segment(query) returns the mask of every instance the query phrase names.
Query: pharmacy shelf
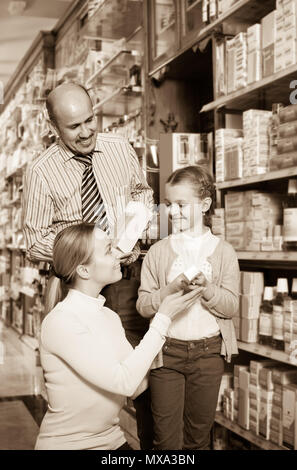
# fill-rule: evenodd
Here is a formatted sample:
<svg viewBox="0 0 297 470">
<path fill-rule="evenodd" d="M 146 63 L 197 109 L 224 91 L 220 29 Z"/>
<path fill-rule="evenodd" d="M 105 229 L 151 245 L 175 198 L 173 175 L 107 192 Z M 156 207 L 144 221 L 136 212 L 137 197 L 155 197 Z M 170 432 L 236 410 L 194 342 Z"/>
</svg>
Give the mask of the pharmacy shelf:
<svg viewBox="0 0 297 470">
<path fill-rule="evenodd" d="M 276 350 L 268 346 L 266 346 L 256 343 L 246 343 L 238 340 L 237 343 L 239 349 L 255 354 L 265 357 L 291 365 L 296 366 L 296 358 L 290 358 L 290 355 L 282 351 Z"/>
<path fill-rule="evenodd" d="M 237 251 L 237 256 L 239 260 L 255 261 L 265 261 L 286 262 L 290 262 L 297 263 L 297 252 L 280 252 L 266 251 L 268 252 L 262 251 Z"/>
<path fill-rule="evenodd" d="M 13 206 L 20 205 L 21 203 L 21 199 L 19 195 L 18 197 L 17 197 L 12 200 L 8 201 L 7 206 L 7 207 L 11 207 Z"/>
<path fill-rule="evenodd" d="M 175 21 L 172 21 L 160 31 L 157 34 L 158 38 L 160 36 L 172 28 L 176 24 Z"/>
<path fill-rule="evenodd" d="M 16 333 L 17 333 L 21 335 L 22 335 L 23 332 L 21 328 L 18 327 L 12 323 L 9 325 Z"/>
<path fill-rule="evenodd" d="M 143 22 L 143 4 L 142 0 L 127 0 L 123 2 L 122 0 L 105 0 L 87 21 L 80 31 L 80 36 L 87 38 L 109 39 L 116 40 L 124 38 L 129 38 Z"/>
<path fill-rule="evenodd" d="M 223 426 L 237 434 L 241 436 L 248 441 L 259 447 L 264 450 L 289 450 L 288 448 L 275 444 L 270 441 L 266 440 L 266 439 L 256 435 L 252 432 L 244 429 L 236 423 L 227 419 L 222 412 L 216 412 L 215 421 L 219 424 Z"/>
<path fill-rule="evenodd" d="M 25 162 L 19 167 L 15 169 L 10 173 L 6 175 L 5 179 L 7 180 L 13 178 L 11 177 L 20 176 L 23 174 L 23 171 L 26 167 L 28 163 L 29 162 Z"/>
<path fill-rule="evenodd" d="M 102 100 L 94 106 L 94 112 L 98 115 L 124 117 L 122 116 L 126 115 L 141 109 L 142 103 L 142 91 L 144 91 L 137 86 L 137 91 L 124 87 L 116 90 Z"/>
<path fill-rule="evenodd" d="M 250 185 L 260 183 L 266 181 L 271 181 L 280 179 L 289 178 L 297 175 L 297 165 L 296 167 L 286 168 L 280 170 L 274 171 L 259 175 L 233 180 L 227 181 L 220 183 L 216 183 L 216 188 L 219 190 L 232 188 Z"/>
<path fill-rule="evenodd" d="M 258 22 L 260 19 L 270 12 L 275 9 L 275 0 L 241 0 L 236 2 L 233 6 L 208 25 L 201 29 L 197 37 L 198 42 L 204 39 L 208 36 L 215 31 L 217 31 L 220 26 L 228 20 L 239 23 L 242 22 L 246 24 L 250 23 L 251 24 Z"/>
<path fill-rule="evenodd" d="M 198 4 L 202 3 L 202 0 L 196 0 L 195 2 L 190 5 L 191 6 L 186 7 L 186 11 L 187 13 L 197 6 Z"/>
<path fill-rule="evenodd" d="M 115 85 L 117 81 L 123 81 L 127 82 L 128 77 L 129 73 L 129 69 L 134 65 L 136 61 L 135 59 L 141 57 L 141 53 L 136 50 L 120 50 L 115 54 L 99 69 L 87 80 L 86 85 L 87 88 L 91 87 L 96 80 L 96 85 L 108 85 L 112 84 Z"/>
<path fill-rule="evenodd" d="M 26 247 L 24 246 L 15 246 L 11 244 L 9 244 L 5 247 L 11 251 L 21 251 L 25 252 L 26 251 Z"/>
<path fill-rule="evenodd" d="M 223 96 L 203 106 L 201 112 L 207 112 L 222 108 L 234 109 L 243 111 L 254 107 L 259 106 L 259 102 L 264 102 L 267 109 L 271 109 L 274 102 L 281 102 L 285 104 L 289 104 L 290 93 L 294 90 L 290 86 L 291 82 L 296 79 L 297 63 L 281 71 L 233 92 L 229 95 Z"/>
</svg>

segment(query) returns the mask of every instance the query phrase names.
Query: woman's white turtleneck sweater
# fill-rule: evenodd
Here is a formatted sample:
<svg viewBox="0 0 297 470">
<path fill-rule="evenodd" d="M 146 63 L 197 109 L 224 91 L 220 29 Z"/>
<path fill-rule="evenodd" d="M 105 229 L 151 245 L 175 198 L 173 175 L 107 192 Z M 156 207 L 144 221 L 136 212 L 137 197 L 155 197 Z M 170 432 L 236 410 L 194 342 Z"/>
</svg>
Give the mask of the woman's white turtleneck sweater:
<svg viewBox="0 0 297 470">
<path fill-rule="evenodd" d="M 119 425 L 119 414 L 125 402 L 125 397 L 134 395 L 141 384 L 153 360 L 164 344 L 166 334 L 171 321 L 168 317 L 159 313 L 155 316 L 148 331 L 141 342 L 134 350 L 127 340 L 119 316 L 114 312 L 104 306 L 105 299 L 101 295 L 97 298 L 86 295 L 77 290 L 71 289 L 64 301 L 60 302 L 47 316 L 42 323 L 40 347 L 40 353 L 48 397 L 48 409 L 41 426 L 35 449 L 78 449 L 115 450 L 125 442 L 124 435 Z"/>
</svg>

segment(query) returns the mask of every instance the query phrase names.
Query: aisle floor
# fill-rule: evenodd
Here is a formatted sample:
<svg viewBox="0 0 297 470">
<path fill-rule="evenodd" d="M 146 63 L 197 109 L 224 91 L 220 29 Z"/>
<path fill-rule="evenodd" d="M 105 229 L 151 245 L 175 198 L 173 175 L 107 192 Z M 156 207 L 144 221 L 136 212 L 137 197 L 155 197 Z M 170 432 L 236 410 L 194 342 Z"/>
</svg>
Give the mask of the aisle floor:
<svg viewBox="0 0 297 470">
<path fill-rule="evenodd" d="M 19 340 L 19 335 L 9 328 L 6 328 L 2 322 L 0 322 L 0 420 L 1 424 L 0 429 L 0 450 L 32 450 L 34 447 L 40 424 L 45 413 L 47 405 L 44 399 L 39 395 L 34 395 L 38 391 L 35 376 L 35 352 Z"/>
</svg>

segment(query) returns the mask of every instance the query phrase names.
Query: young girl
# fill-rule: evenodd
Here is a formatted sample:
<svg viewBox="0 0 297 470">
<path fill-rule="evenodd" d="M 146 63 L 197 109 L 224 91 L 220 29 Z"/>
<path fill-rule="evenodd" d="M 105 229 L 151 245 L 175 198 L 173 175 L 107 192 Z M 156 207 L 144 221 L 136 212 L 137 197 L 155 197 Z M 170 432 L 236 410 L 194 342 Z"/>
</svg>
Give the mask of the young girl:
<svg viewBox="0 0 297 470">
<path fill-rule="evenodd" d="M 200 273 L 192 283 L 202 285 L 201 296 L 190 309 L 186 309 L 174 318 L 169 329 L 161 355 L 150 375 L 155 441 L 155 449 L 173 450 L 184 449 L 210 449 L 210 431 L 214 421 L 221 378 L 224 371 L 224 358 L 230 362 L 231 355 L 238 353 L 234 328 L 231 318 L 238 311 L 239 267 L 235 252 L 231 245 L 213 235 L 207 225 L 207 221 L 214 194 L 214 185 L 211 177 L 203 167 L 189 166 L 175 171 L 167 180 L 165 201 L 172 224 L 173 234 L 153 245 L 148 252 L 143 263 L 137 308 L 143 317 L 153 317 L 165 296 L 184 287 L 191 290 L 191 285 L 186 286 L 183 272 L 194 265 L 199 269 Z"/>
<path fill-rule="evenodd" d="M 146 388 L 147 382 L 144 378 L 154 358 L 161 348 L 171 320 L 177 312 L 193 304 L 200 288 L 186 295 L 179 293 L 168 296 L 160 305 L 160 309 L 143 339 L 135 350 L 126 339 L 119 315 L 104 306 L 105 298 L 99 294 L 105 285 L 117 282 L 122 277 L 119 260 L 113 252 L 111 241 L 103 231 L 87 224 L 80 224 L 66 228 L 56 236 L 53 253 L 53 265 L 56 275 L 56 283 L 51 285 L 49 296 L 53 301 L 52 310 L 43 320 L 41 332 L 40 351 L 48 398 L 48 410 L 41 425 L 40 431 L 35 448 L 39 450 L 81 450 L 91 449 L 106 450 L 129 449 L 119 425 L 119 414 L 125 402 L 125 396 L 136 396 Z M 65 299 L 61 302 L 62 286 L 70 290 Z"/>
</svg>

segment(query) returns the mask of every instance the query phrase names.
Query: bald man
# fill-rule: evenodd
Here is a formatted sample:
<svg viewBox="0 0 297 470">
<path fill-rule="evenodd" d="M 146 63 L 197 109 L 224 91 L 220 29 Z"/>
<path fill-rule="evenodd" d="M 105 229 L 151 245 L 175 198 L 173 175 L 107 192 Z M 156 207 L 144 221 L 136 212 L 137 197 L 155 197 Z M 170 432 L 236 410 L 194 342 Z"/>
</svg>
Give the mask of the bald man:
<svg viewBox="0 0 297 470">
<path fill-rule="evenodd" d="M 24 180 L 23 203 L 23 225 L 28 257 L 33 261 L 52 261 L 53 244 L 57 233 L 68 226 L 84 221 L 98 223 L 103 220 L 105 229 L 112 233 L 119 217 L 130 200 L 139 201 L 151 209 L 153 205 L 153 193 L 145 179 L 135 152 L 127 140 L 118 135 L 97 133 L 97 124 L 89 94 L 85 88 L 73 83 L 61 84 L 49 94 L 46 103 L 52 131 L 58 139 L 28 167 Z M 107 287 L 102 293 L 106 298 L 106 305 L 119 314 L 128 339 L 135 348 L 148 328 L 148 321 L 140 316 L 136 310 L 136 303 L 140 277 L 140 264 L 136 261 L 141 251 L 137 243 L 132 252 L 121 256 L 121 263 L 125 265 L 125 277 L 117 283 Z M 134 400 L 137 417 L 138 433 L 142 449 L 152 449 L 152 422 L 148 392 Z M 94 172 L 88 176 L 93 179 L 89 194 L 100 201 L 100 211 L 97 203 L 90 201 L 90 209 L 87 216 L 82 195 L 88 181 L 85 173 L 87 160 Z"/>
</svg>

